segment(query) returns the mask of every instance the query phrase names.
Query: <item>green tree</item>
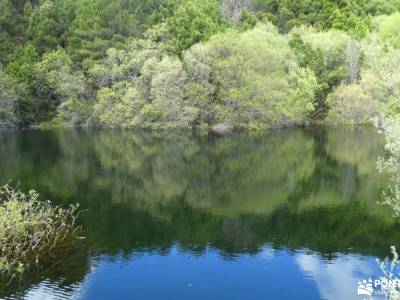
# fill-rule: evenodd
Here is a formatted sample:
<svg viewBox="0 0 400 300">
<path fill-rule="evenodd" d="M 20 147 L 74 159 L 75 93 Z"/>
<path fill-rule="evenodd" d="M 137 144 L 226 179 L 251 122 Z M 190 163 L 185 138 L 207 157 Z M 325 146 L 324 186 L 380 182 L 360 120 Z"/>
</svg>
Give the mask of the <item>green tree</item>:
<svg viewBox="0 0 400 300">
<path fill-rule="evenodd" d="M 353 45 L 355 42 L 349 35 L 344 32 L 335 30 L 324 32 L 318 32 L 311 28 L 300 27 L 293 30 L 291 39 L 289 43 L 294 51 L 298 59 L 301 66 L 310 68 L 315 74 L 318 80 L 317 100 L 318 106 L 318 111 L 325 112 L 327 107 L 326 102 L 326 97 L 334 88 L 347 81 L 358 75 L 358 67 L 360 63 L 359 59 L 358 52 L 353 53 L 352 51 L 358 51 L 357 47 Z"/>
<path fill-rule="evenodd" d="M 314 49 L 312 45 L 303 41 L 300 35 L 294 32 L 289 42 L 290 47 L 292 48 L 297 58 L 299 65 L 304 68 L 308 68 L 313 71 L 316 76 L 318 83 L 318 88 L 316 92 L 316 101 L 319 108 L 321 109 L 325 106 L 324 102 L 327 95 L 331 90 L 332 88 L 327 81 L 329 75 L 327 74 L 328 72 L 325 59 L 321 49 L 318 48 Z"/>
<path fill-rule="evenodd" d="M 129 12 L 134 14 L 137 23 L 136 27 L 137 26 L 141 32 L 143 32 L 155 25 L 163 22 L 169 17 L 173 16 L 177 7 L 183 0 L 126 0 L 121 2 L 127 2 L 126 8 Z"/>
<path fill-rule="evenodd" d="M 20 87 L 0 69 L 0 128 L 9 127 L 15 127 L 20 125 L 21 121 L 19 117 L 18 107 L 20 99 L 20 94 L 22 86 Z"/>
<path fill-rule="evenodd" d="M 12 56 L 11 62 L 7 66 L 5 70 L 9 75 L 20 81 L 30 85 L 33 79 L 34 73 L 34 64 L 39 60 L 39 56 L 32 44 L 28 44 L 23 47 L 17 49 Z"/>
<path fill-rule="evenodd" d="M 102 124 L 112 128 L 119 127 L 127 128 L 138 127 L 145 124 L 139 124 L 139 116 L 146 102 L 135 87 L 127 82 L 122 82 L 111 88 L 104 88 L 99 91 L 94 109 L 94 115 Z"/>
<path fill-rule="evenodd" d="M 110 48 L 106 53 L 105 59 L 88 70 L 89 77 L 93 85 L 97 88 L 109 87 L 119 81 L 133 81 L 140 75 L 141 69 L 146 61 L 147 60 L 154 57 L 158 59 L 162 57 L 163 53 L 156 44 L 148 40 L 136 40 L 125 44 L 124 49 L 120 49 Z"/>
<path fill-rule="evenodd" d="M 256 15 L 246 10 L 242 10 L 244 11 L 241 11 L 239 19 L 239 28 L 242 30 L 248 30 L 254 28 L 258 22 Z"/>
<path fill-rule="evenodd" d="M 76 18 L 70 27 L 69 32 L 70 36 L 68 42 L 68 52 L 74 62 L 81 64 L 84 68 L 88 68 L 94 65 L 95 62 L 105 57 L 106 49 L 110 46 L 113 33 L 111 29 L 107 28 L 102 25 L 101 6 L 101 0 L 79 0 L 75 2 L 77 6 L 76 13 Z"/>
<path fill-rule="evenodd" d="M 15 42 L 22 42 L 23 38 L 22 39 L 23 23 L 21 17 L 16 8 L 12 4 L 9 0 L 0 0 L 0 63 L 3 64 L 7 63 L 10 59 L 10 55 L 12 54 L 16 47 Z"/>
<path fill-rule="evenodd" d="M 360 85 L 355 84 L 351 85 L 343 85 L 338 87 L 334 92 L 330 94 L 327 101 L 330 108 L 327 119 L 328 123 L 357 125 L 362 124 L 371 124 L 374 117 L 379 113 L 379 105 L 378 101 L 365 92 Z"/>
<path fill-rule="evenodd" d="M 207 40 L 209 38 L 214 34 L 224 29 L 224 22 L 220 6 L 216 0 L 194 0 L 190 1 L 186 0 L 178 7 L 174 16 L 168 19 L 168 47 L 171 52 L 175 54 L 181 54 L 183 50 L 187 49 L 191 46 L 198 42 Z"/>
<path fill-rule="evenodd" d="M 61 48 L 55 51 L 47 53 L 43 56 L 42 60 L 35 65 L 34 74 L 33 86 L 36 96 L 36 113 L 39 120 L 46 120 L 51 119 L 54 115 L 58 106 L 62 103 L 70 99 L 83 99 L 89 97 L 85 79 L 82 73 L 73 70 L 73 63 L 64 50 Z"/>
<path fill-rule="evenodd" d="M 395 12 L 400 10 L 400 1 L 398 0 L 369 0 L 371 1 L 367 1 L 366 7 L 366 11 L 370 14 L 374 16 L 379 15 L 389 15 L 395 13 Z"/>
<path fill-rule="evenodd" d="M 42 2 L 39 6 L 30 12 L 29 21 L 27 31 L 27 35 L 34 45 L 40 54 L 44 53 L 47 49 L 54 50 L 59 46 L 65 47 L 67 45 L 68 37 L 68 29 L 75 17 L 75 0 L 47 0 Z"/>
<path fill-rule="evenodd" d="M 69 29 L 70 36 L 68 46 L 68 51 L 74 62 L 81 64 L 85 69 L 89 69 L 97 62 L 106 57 L 106 50 L 111 47 L 122 49 L 125 43 L 129 43 L 129 38 L 141 36 L 143 32 L 148 29 L 157 22 L 161 22 L 171 15 L 177 2 L 169 0 L 158 1 L 148 0 L 144 1 L 130 0 L 119 0 L 115 1 L 105 0 L 98 0 L 94 1 L 84 0 L 78 0 L 76 3 L 76 17 Z"/>
<path fill-rule="evenodd" d="M 294 27 L 302 25 L 311 25 L 320 30 L 333 28 L 346 31 L 357 37 L 364 37 L 368 31 L 370 25 L 366 6 L 368 5 L 370 1 L 364 0 L 356 0 L 352 1 L 340 0 L 325 0 L 319 1 L 311 0 L 253 0 L 255 6 L 257 10 L 264 12 L 273 23 L 278 26 L 281 31 L 287 33 Z M 369 9 L 372 10 L 374 6 L 369 5 Z"/>
<path fill-rule="evenodd" d="M 378 31 L 378 35 L 389 45 L 396 48 L 400 48 L 400 26 L 399 28 L 400 20 L 400 13 L 397 13 L 390 16 L 388 16 L 382 17 L 379 25 Z"/>
<path fill-rule="evenodd" d="M 317 84 L 315 77 L 310 71 L 299 68 L 295 58 L 286 38 L 280 35 L 271 24 L 257 26 L 252 30 L 241 34 L 231 30 L 225 34 L 221 34 L 213 38 L 206 44 L 212 57 L 212 74 L 211 81 L 214 86 L 214 101 L 210 102 L 213 120 L 221 122 L 228 122 L 236 127 L 263 128 L 270 126 L 283 126 L 301 123 L 314 108 L 314 101 Z M 304 89 L 301 94 L 299 89 Z"/>
</svg>

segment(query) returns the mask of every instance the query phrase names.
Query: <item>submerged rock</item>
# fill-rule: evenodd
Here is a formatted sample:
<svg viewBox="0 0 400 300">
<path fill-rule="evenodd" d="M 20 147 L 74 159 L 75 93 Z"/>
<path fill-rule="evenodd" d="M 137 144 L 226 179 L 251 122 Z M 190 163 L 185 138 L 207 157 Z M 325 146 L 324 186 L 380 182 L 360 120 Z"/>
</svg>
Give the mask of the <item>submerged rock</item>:
<svg viewBox="0 0 400 300">
<path fill-rule="evenodd" d="M 230 124 L 226 123 L 216 123 L 218 124 L 211 125 L 210 128 L 211 131 L 218 134 L 223 135 L 230 133 L 232 130 L 232 126 Z"/>
</svg>

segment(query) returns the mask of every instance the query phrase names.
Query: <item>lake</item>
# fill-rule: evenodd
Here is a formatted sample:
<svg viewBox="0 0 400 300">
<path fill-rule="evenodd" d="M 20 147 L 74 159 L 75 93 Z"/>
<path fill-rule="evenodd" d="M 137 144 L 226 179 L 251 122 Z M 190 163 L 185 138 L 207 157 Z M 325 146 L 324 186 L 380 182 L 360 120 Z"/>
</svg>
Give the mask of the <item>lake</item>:
<svg viewBox="0 0 400 300">
<path fill-rule="evenodd" d="M 400 226 L 390 209 L 377 203 L 387 186 L 386 177 L 376 171 L 376 160 L 384 154 L 384 137 L 371 129 L 289 129 L 256 134 L 237 133 L 225 137 L 192 133 L 154 133 L 123 131 L 38 130 L 6 131 L 0 133 L 0 184 L 11 181 L 23 190 L 36 189 L 42 197 L 62 206 L 78 202 L 83 211 L 80 220 L 86 238 L 82 249 L 67 254 L 55 265 L 45 271 L 1 289 L 0 298 L 13 299 L 224 299 L 363 299 L 357 295 L 358 282 L 381 275 L 376 260 L 390 256 L 390 246 L 400 242 Z"/>
</svg>

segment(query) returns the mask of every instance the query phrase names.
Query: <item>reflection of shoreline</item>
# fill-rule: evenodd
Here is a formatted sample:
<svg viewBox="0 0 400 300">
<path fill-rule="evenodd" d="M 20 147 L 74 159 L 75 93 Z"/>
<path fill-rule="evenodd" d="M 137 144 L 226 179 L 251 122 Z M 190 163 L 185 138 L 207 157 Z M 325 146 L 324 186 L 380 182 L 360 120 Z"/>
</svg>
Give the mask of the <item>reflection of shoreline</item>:
<svg viewBox="0 0 400 300">
<path fill-rule="evenodd" d="M 336 250 L 345 252 L 349 249 L 371 255 L 380 255 L 381 250 L 371 253 L 371 249 L 385 243 L 379 230 L 389 233 L 395 231 L 395 222 L 383 207 L 376 205 L 376 199 L 380 196 L 382 180 L 377 173 L 375 162 L 382 148 L 382 136 L 367 130 L 276 130 L 258 135 L 240 134 L 221 138 L 180 134 L 137 133 L 129 131 L 100 131 L 92 132 L 70 131 L 28 131 L 15 135 L 1 135 L 0 164 L 5 166 L 2 174 L 12 174 L 30 188 L 35 187 L 45 196 L 63 203 L 80 201 L 82 207 L 90 209 L 82 222 L 100 247 L 115 253 L 120 248 L 130 252 L 134 242 L 143 241 L 143 248 L 157 246 L 161 235 L 168 241 L 159 248 L 168 248 L 174 240 L 205 245 L 210 243 L 229 252 L 257 252 L 260 246 L 273 240 L 277 247 L 308 248 L 328 254 Z M 326 236 L 336 236 L 334 240 L 326 242 Z M 148 230 L 155 232 L 152 236 L 145 236 Z M 369 243 L 365 236 L 375 237 Z M 186 231 L 189 223 L 193 227 Z"/>
<path fill-rule="evenodd" d="M 83 209 L 90 209 L 81 217 L 92 251 L 96 255 L 116 255 L 121 253 L 126 257 L 138 252 L 167 255 L 177 243 L 185 251 L 205 256 L 210 246 L 217 249 L 227 261 L 234 256 L 243 254 L 260 255 L 266 243 L 274 249 L 310 249 L 334 261 L 338 253 L 358 253 L 363 255 L 385 257 L 390 246 L 387 241 L 400 240 L 399 227 L 382 206 L 376 205 L 384 180 L 376 173 L 375 162 L 382 147 L 381 137 L 367 131 L 317 130 L 283 130 L 262 135 L 237 134 L 222 138 L 205 136 L 145 134 L 107 131 L 88 133 L 76 131 L 28 131 L 13 135 L 0 135 L 0 180 L 20 179 L 24 189 L 36 188 L 45 197 L 65 204 L 79 201 Z"/>
</svg>

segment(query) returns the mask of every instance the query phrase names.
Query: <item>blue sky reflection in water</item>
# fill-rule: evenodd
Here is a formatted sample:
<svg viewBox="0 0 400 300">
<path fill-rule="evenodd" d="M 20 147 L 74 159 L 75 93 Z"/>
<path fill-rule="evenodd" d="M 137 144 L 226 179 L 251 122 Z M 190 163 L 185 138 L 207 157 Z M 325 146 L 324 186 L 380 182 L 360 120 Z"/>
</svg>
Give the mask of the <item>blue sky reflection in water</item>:
<svg viewBox="0 0 400 300">
<path fill-rule="evenodd" d="M 78 202 L 88 211 L 82 215 L 81 222 L 87 237 L 85 249 L 64 259 L 57 267 L 1 291 L 0 297 L 35 299 L 313 299 L 362 299 L 357 294 L 357 281 L 380 274 L 375 259 L 389 256 L 389 246 L 400 240 L 400 227 L 388 209 L 376 204 L 386 183 L 385 178 L 376 171 L 376 159 L 383 154 L 383 137 L 370 130 L 285 130 L 260 134 L 239 134 L 223 137 L 188 134 L 158 134 L 111 131 L 86 132 L 72 131 L 35 131 L 5 132 L 0 134 L 0 181 L 20 180 L 22 189 L 36 188 L 45 197 L 59 204 Z"/>
<path fill-rule="evenodd" d="M 269 248 L 265 248 L 258 254 L 253 256 L 241 255 L 231 260 L 225 260 L 213 249 L 208 249 L 204 255 L 194 257 L 189 254 L 180 252 L 177 247 L 173 247 L 168 255 L 164 256 L 153 254 L 134 255 L 127 260 L 118 255 L 114 257 L 99 257 L 93 265 L 90 272 L 82 282 L 64 294 L 68 298 L 72 296 L 81 299 L 361 299 L 356 294 L 358 280 L 379 272 L 375 262 L 372 258 L 363 258 L 356 255 L 344 255 L 329 262 L 324 260 L 317 254 L 302 251 L 290 253 L 286 251 L 274 251 Z M 34 287 L 27 293 L 27 298 L 34 299 L 43 299 L 49 296 L 62 297 L 63 293 L 58 286 L 53 286 L 47 282 Z"/>
</svg>

